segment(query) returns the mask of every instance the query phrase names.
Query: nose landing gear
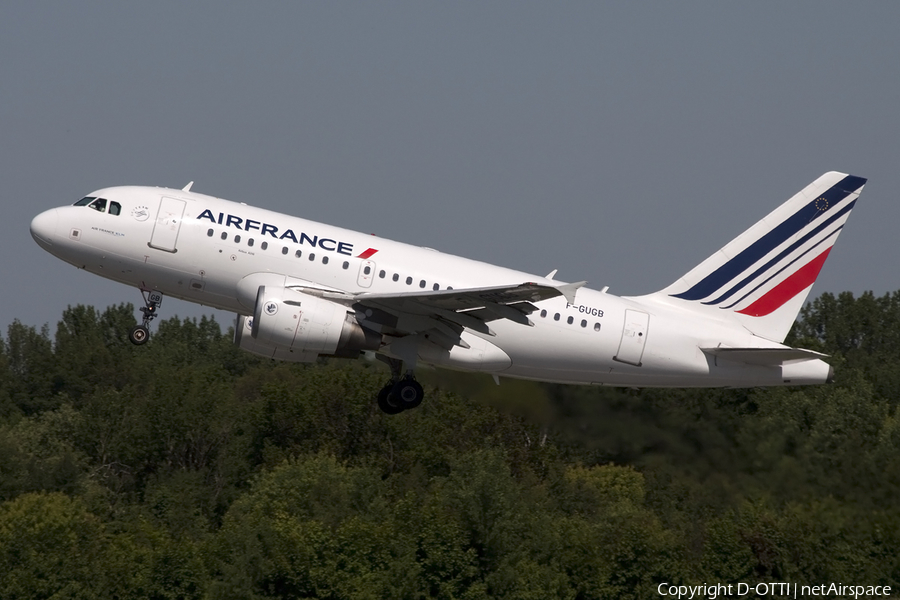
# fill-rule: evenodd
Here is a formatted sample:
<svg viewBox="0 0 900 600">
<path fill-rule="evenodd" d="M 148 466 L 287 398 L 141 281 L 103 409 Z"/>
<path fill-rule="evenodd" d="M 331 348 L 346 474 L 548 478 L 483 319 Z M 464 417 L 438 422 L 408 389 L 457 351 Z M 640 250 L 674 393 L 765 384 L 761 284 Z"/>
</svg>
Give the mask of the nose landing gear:
<svg viewBox="0 0 900 600">
<path fill-rule="evenodd" d="M 143 345 L 149 340 L 150 334 L 149 326 L 151 321 L 157 316 L 156 312 L 162 301 L 162 294 L 158 292 L 141 290 L 145 306 L 139 309 L 143 314 L 142 323 L 131 329 L 129 333 L 129 340 L 135 345 Z"/>
</svg>

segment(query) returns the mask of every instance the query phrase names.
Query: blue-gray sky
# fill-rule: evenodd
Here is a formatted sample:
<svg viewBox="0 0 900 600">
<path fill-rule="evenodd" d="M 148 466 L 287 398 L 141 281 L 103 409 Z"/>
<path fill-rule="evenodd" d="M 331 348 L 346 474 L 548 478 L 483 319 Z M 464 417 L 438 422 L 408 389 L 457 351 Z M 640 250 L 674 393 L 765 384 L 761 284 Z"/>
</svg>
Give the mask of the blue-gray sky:
<svg viewBox="0 0 900 600">
<path fill-rule="evenodd" d="M 0 8 L 0 182 L 2 186 L 0 332 L 15 318 L 32 325 L 56 324 L 67 304 L 106 305 L 141 299 L 137 291 L 76 270 L 41 250 L 27 233 L 32 215 L 106 186 L 133 184 L 181 187 L 193 179 L 198 191 L 540 274 L 559 268 L 558 279 L 610 286 L 612 294 L 639 294 L 663 288 L 825 171 L 838 169 L 870 180 L 812 293 L 900 289 L 897 248 L 900 123 L 900 4 L 811 2 L 557 3 L 512 2 L 304 3 L 44 3 L 15 1 Z M 198 316 L 208 310 L 169 298 L 162 315 Z"/>
</svg>

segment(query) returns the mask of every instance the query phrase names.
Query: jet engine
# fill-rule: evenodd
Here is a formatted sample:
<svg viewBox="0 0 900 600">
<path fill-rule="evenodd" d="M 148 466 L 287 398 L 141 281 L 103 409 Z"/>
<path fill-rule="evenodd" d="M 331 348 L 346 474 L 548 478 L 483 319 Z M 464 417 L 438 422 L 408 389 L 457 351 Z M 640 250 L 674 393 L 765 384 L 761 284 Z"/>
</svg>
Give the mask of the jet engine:
<svg viewBox="0 0 900 600">
<path fill-rule="evenodd" d="M 381 344 L 381 335 L 360 326 L 351 310 L 344 306 L 325 299 L 284 287 L 259 286 L 253 317 L 238 315 L 235 332 L 234 343 L 241 348 L 255 354 L 279 360 L 295 362 L 313 362 L 320 355 L 354 358 L 363 350 L 377 350 Z"/>
</svg>

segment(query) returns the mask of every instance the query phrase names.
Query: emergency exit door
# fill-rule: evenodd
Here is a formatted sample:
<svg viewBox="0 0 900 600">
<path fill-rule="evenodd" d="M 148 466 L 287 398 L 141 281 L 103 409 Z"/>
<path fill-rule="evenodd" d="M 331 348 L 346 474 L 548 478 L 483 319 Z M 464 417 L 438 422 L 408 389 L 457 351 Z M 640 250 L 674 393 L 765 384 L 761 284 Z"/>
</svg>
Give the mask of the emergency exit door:
<svg viewBox="0 0 900 600">
<path fill-rule="evenodd" d="M 174 253 L 186 204 L 184 200 L 164 197 L 160 201 L 160 205 L 149 245 L 154 248 Z"/>
<path fill-rule="evenodd" d="M 623 331 L 619 349 L 613 360 L 641 367 L 641 361 L 646 342 L 650 314 L 634 310 L 626 310 Z"/>
<path fill-rule="evenodd" d="M 358 277 L 358 285 L 365 288 L 371 287 L 375 271 L 375 263 L 370 260 L 363 260 L 360 266 Z"/>
</svg>

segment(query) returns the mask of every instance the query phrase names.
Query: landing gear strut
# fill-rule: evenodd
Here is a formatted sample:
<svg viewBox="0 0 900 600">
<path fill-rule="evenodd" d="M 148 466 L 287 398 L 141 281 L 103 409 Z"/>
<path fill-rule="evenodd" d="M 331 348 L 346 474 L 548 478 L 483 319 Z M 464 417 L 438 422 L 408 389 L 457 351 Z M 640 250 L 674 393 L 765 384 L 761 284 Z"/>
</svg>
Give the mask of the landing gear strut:
<svg viewBox="0 0 900 600">
<path fill-rule="evenodd" d="M 131 329 L 129 333 L 129 340 L 136 345 L 142 345 L 146 343 L 150 336 L 149 326 L 151 321 L 157 316 L 156 312 L 162 301 L 162 294 L 158 292 L 141 290 L 145 306 L 139 309 L 143 314 L 142 323 Z"/>
<path fill-rule="evenodd" d="M 418 407 L 424 399 L 424 391 L 422 387 L 414 378 L 411 370 L 407 372 L 405 376 L 401 376 L 402 368 L 402 361 L 391 358 L 383 358 L 379 354 L 379 358 L 390 366 L 392 374 L 391 381 L 380 390 L 377 396 L 378 407 L 384 412 L 391 415 L 398 414 L 403 411 Z"/>
</svg>

